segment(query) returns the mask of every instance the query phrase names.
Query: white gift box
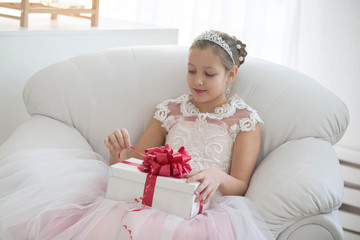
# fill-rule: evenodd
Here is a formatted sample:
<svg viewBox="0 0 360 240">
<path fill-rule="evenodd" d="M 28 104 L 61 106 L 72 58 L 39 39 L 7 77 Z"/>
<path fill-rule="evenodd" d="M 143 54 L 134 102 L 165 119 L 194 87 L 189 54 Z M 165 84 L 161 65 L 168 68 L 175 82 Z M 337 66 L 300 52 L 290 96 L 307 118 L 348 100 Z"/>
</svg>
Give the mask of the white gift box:
<svg viewBox="0 0 360 240">
<path fill-rule="evenodd" d="M 186 178 L 180 178 L 157 176 L 156 183 L 153 196 L 152 207 L 159 209 L 170 214 L 173 214 L 188 219 L 198 214 L 199 214 L 200 204 L 195 201 L 195 196 L 194 191 L 201 182 L 186 183 Z M 128 202 L 133 202 L 135 198 L 138 199 L 143 196 L 145 182 L 148 174 L 141 171 L 136 166 L 123 163 L 118 163 L 111 166 L 109 170 L 109 175 L 106 198 L 116 200 Z M 126 161 L 138 164 L 142 164 L 142 160 L 133 158 L 126 160 Z M 208 204 L 205 204 L 201 210 L 205 210 Z"/>
</svg>

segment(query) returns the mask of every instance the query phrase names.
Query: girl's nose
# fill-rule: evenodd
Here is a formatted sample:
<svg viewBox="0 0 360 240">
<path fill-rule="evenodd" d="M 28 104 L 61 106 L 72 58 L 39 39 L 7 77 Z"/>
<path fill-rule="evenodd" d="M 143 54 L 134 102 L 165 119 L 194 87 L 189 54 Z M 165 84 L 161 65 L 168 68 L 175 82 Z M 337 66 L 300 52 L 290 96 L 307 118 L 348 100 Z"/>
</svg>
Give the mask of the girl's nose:
<svg viewBox="0 0 360 240">
<path fill-rule="evenodd" d="M 201 86 L 203 85 L 203 81 L 201 77 L 202 76 L 197 76 L 195 79 L 195 84 Z"/>
</svg>

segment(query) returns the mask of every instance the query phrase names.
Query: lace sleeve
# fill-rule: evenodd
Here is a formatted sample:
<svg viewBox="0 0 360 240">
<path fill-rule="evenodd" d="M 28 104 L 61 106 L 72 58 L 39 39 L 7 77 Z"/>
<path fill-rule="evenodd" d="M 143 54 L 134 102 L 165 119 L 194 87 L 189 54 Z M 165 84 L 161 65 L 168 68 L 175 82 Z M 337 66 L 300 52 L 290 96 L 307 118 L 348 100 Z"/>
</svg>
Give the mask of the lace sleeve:
<svg viewBox="0 0 360 240">
<path fill-rule="evenodd" d="M 161 122 L 162 124 L 161 126 L 167 131 L 165 132 L 169 132 L 170 128 L 175 124 L 175 121 L 174 116 L 170 115 L 171 110 L 169 108 L 169 102 L 167 101 L 164 102 L 156 106 L 157 110 L 155 111 L 154 118 Z"/>
<path fill-rule="evenodd" d="M 239 112 L 234 116 L 238 116 L 238 120 L 233 124 L 231 125 L 229 131 L 234 141 L 239 132 L 242 131 L 242 132 L 255 130 L 258 123 L 263 123 L 262 119 L 261 119 L 256 110 L 253 109 L 247 105 L 246 106 L 246 107 L 237 111 Z"/>
<path fill-rule="evenodd" d="M 263 122 L 258 114 L 255 110 L 252 110 L 249 117 L 240 119 L 239 122 L 239 130 L 242 131 L 248 131 L 255 130 L 256 128 L 256 124 L 259 123 L 263 123 Z"/>
<path fill-rule="evenodd" d="M 170 111 L 167 105 L 168 105 L 168 102 L 166 101 L 156 106 L 157 110 L 155 111 L 154 118 L 158 120 L 162 123 L 164 122 L 170 112 Z"/>
<path fill-rule="evenodd" d="M 180 115 L 180 104 L 186 99 L 186 95 L 183 95 L 178 98 L 174 99 L 170 99 L 165 101 L 161 103 L 156 106 L 157 109 L 154 114 L 154 118 L 161 122 L 162 123 L 162 127 L 165 128 L 166 132 L 170 132 L 168 131 L 176 124 L 177 120 Z"/>
</svg>

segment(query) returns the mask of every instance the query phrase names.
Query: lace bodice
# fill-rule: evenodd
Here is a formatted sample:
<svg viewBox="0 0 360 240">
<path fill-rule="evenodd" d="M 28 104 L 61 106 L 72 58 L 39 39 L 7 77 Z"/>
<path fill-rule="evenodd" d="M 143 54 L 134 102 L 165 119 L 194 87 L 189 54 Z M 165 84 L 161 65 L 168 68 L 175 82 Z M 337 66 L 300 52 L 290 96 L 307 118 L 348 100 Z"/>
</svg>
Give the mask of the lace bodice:
<svg viewBox="0 0 360 240">
<path fill-rule="evenodd" d="M 201 113 L 197 107 L 193 103 L 193 96 L 188 92 L 175 99 L 167 100 L 157 106 L 157 110 L 153 117 L 161 122 L 167 133 L 166 142 L 176 151 L 183 145 L 192 157 L 192 159 L 189 163 L 193 170 L 198 170 L 211 168 L 215 168 L 229 173 L 233 145 L 237 135 L 241 131 L 250 131 L 255 129 L 257 123 L 262 121 L 256 111 L 249 106 L 236 94 L 231 97 L 228 102 L 216 108 L 214 113 Z"/>
</svg>

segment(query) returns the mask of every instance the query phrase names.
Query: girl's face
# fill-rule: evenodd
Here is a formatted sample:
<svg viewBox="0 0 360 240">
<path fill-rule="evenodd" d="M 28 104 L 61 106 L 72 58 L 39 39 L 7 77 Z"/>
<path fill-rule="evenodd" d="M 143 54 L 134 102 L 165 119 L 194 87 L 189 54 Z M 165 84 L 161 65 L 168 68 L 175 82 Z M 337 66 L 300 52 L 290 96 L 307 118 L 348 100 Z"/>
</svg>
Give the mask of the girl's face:
<svg viewBox="0 0 360 240">
<path fill-rule="evenodd" d="M 187 78 L 188 86 L 193 96 L 195 101 L 195 105 L 199 108 L 201 112 L 213 112 L 216 107 L 220 106 L 226 102 L 225 91 L 226 86 L 227 82 L 232 81 L 231 72 L 227 72 L 225 68 L 218 57 L 215 55 L 211 49 L 202 49 L 194 48 L 190 50 L 188 62 L 188 69 Z"/>
</svg>

